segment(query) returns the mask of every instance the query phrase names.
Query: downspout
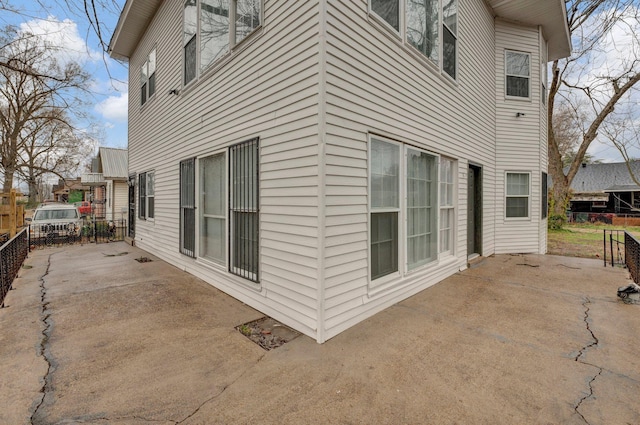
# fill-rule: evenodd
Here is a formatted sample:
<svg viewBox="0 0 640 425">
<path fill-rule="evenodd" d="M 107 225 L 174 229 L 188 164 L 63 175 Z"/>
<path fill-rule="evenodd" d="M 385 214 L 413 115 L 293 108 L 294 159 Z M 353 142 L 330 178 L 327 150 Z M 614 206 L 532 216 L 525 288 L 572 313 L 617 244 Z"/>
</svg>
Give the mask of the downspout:
<svg viewBox="0 0 640 425">
<path fill-rule="evenodd" d="M 326 132 L 325 128 L 326 124 L 326 32 L 327 0 L 319 0 L 318 77 L 318 184 L 317 194 L 318 198 L 317 248 L 318 252 L 317 275 L 317 326 L 316 339 L 318 343 L 325 343 L 325 261 L 326 207 Z"/>
</svg>

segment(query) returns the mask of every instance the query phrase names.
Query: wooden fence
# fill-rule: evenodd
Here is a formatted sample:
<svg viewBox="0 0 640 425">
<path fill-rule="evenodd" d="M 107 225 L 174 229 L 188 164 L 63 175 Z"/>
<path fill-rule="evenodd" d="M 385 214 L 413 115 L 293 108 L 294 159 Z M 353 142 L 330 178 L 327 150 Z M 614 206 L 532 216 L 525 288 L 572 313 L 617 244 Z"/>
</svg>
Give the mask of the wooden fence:
<svg viewBox="0 0 640 425">
<path fill-rule="evenodd" d="M 13 188 L 10 193 L 0 193 L 0 235 L 7 235 L 8 239 L 12 239 L 24 225 L 24 205 L 19 205 L 16 201 L 18 196 L 22 196 Z"/>
</svg>

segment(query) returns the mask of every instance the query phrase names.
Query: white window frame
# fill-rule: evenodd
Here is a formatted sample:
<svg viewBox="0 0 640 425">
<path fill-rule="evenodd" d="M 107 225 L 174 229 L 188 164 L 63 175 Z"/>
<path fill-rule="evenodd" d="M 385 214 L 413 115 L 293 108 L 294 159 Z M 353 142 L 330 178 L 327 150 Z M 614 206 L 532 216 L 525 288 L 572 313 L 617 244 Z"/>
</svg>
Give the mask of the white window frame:
<svg viewBox="0 0 640 425">
<path fill-rule="evenodd" d="M 438 252 L 441 257 L 452 255 L 455 253 L 456 242 L 455 235 L 456 224 L 457 190 L 457 180 L 458 162 L 451 158 L 441 156 L 440 159 L 439 177 L 438 181 L 439 189 L 438 195 L 439 205 L 439 218 L 438 230 L 439 234 L 438 247 Z M 451 202 L 447 204 L 442 202 L 443 190 L 443 186 L 451 186 Z M 443 181 L 442 178 L 443 163 L 449 163 L 449 169 L 451 173 L 451 181 Z M 443 223 L 441 219 L 442 213 L 446 213 L 451 216 L 451 222 L 449 228 L 443 228 Z M 442 231 L 448 232 L 449 246 L 446 250 L 442 245 Z"/>
<path fill-rule="evenodd" d="M 229 7 L 228 13 L 229 27 L 228 35 L 229 41 L 226 48 L 226 52 L 216 58 L 209 63 L 203 66 L 201 60 L 201 0 L 194 0 L 196 9 L 195 42 L 196 46 L 195 51 L 195 74 L 188 82 L 186 79 L 186 55 L 185 48 L 188 43 L 185 43 L 184 36 L 186 29 L 185 8 L 183 3 L 183 19 L 182 62 L 182 84 L 186 87 L 199 80 L 200 76 L 209 70 L 215 68 L 216 64 L 220 62 L 248 39 L 262 28 L 264 24 L 264 0 L 258 0 L 260 9 L 259 14 L 259 24 L 248 33 L 239 41 L 236 40 L 237 28 L 236 23 L 236 13 L 238 2 L 243 0 L 227 0 Z"/>
<path fill-rule="evenodd" d="M 196 236 L 196 242 L 195 246 L 197 259 L 211 265 L 226 267 L 229 262 L 229 219 L 228 215 L 229 205 L 229 157 L 227 149 L 212 151 L 196 158 L 195 166 L 196 180 Z M 202 186 L 202 174 L 203 170 L 202 163 L 203 160 L 218 155 L 223 155 L 225 169 L 223 186 L 225 190 L 224 201 L 224 215 L 218 217 L 211 215 L 212 218 L 224 219 L 224 228 L 225 232 L 224 239 L 224 258 L 220 261 L 203 256 L 201 245 L 203 218 L 205 214 L 205 208 L 203 201 L 204 188 Z"/>
<path fill-rule="evenodd" d="M 441 155 L 433 152 L 376 135 L 369 134 L 368 153 L 369 162 L 368 171 L 368 189 L 369 193 L 368 202 L 368 267 L 369 285 L 371 289 L 377 290 L 411 274 L 432 267 L 438 263 L 440 247 L 440 224 L 439 213 L 440 209 L 439 192 L 440 180 L 439 175 Z M 434 172 L 434 180 L 432 186 L 434 219 L 432 225 L 431 233 L 435 239 L 434 251 L 427 261 L 412 268 L 408 263 L 408 210 L 407 187 L 408 183 L 407 162 L 409 150 L 426 154 L 433 157 Z M 399 148 L 398 193 L 398 206 L 379 208 L 372 206 L 372 149 L 374 141 L 385 143 Z M 398 242 L 397 251 L 397 270 L 393 272 L 375 279 L 372 278 L 372 236 L 371 231 L 372 215 L 378 213 L 389 213 L 397 213 L 396 233 Z M 456 191 L 454 186 L 453 196 L 455 200 Z M 455 221 L 455 208 L 454 210 L 454 223 Z"/>
<path fill-rule="evenodd" d="M 531 220 L 532 198 L 532 173 L 529 171 L 506 171 L 505 174 L 505 189 L 504 214 L 505 220 L 510 221 L 527 221 Z M 526 195 L 518 194 L 509 194 L 509 175 L 527 175 L 528 179 L 528 192 Z M 507 207 L 509 197 L 510 198 L 527 198 L 527 215 L 523 217 L 519 216 L 508 216 Z"/>
<path fill-rule="evenodd" d="M 143 106 L 153 98 L 156 92 L 157 84 L 156 78 L 157 68 L 157 50 L 155 46 L 147 56 L 146 60 L 140 69 L 140 84 L 141 106 Z M 150 82 L 153 81 L 153 91 Z"/>
<path fill-rule="evenodd" d="M 404 172 L 403 159 L 404 157 L 402 144 L 385 138 L 371 135 L 369 138 L 368 157 L 370 162 L 373 161 L 373 145 L 374 141 L 388 144 L 397 148 L 398 156 L 398 184 L 396 188 L 398 201 L 397 207 L 374 207 L 372 204 L 373 193 L 372 180 L 372 164 L 370 163 L 368 169 L 368 183 L 369 203 L 368 207 L 369 211 L 368 218 L 368 241 L 369 277 L 372 284 L 378 286 L 401 277 L 401 266 L 404 256 L 402 240 L 404 240 L 404 234 L 403 230 L 405 226 L 400 225 L 403 221 L 403 217 L 401 205 L 404 198 L 402 179 Z M 397 216 L 395 233 L 397 241 L 397 247 L 396 270 L 390 273 L 374 279 L 372 277 L 372 267 L 371 263 L 372 257 L 372 235 L 371 231 L 372 215 L 377 213 L 395 213 Z"/>
<path fill-rule="evenodd" d="M 417 56 L 424 59 L 430 64 L 438 68 L 439 73 L 452 81 L 457 81 L 459 66 L 458 60 L 459 56 L 459 37 L 458 32 L 460 12 L 459 0 L 456 0 L 456 31 L 454 32 L 444 21 L 443 5 L 445 0 L 435 0 L 438 4 L 437 58 L 434 59 L 427 56 L 418 49 L 409 41 L 408 37 L 407 20 L 408 0 L 398 0 L 399 6 L 398 29 L 396 29 L 381 16 L 374 11 L 372 3 L 375 0 L 368 0 L 368 13 L 375 21 L 379 23 L 401 39 L 403 44 L 412 52 Z M 454 64 L 453 76 L 444 69 L 444 26 L 452 35 L 455 41 Z"/>
<path fill-rule="evenodd" d="M 155 171 L 151 170 L 146 172 L 146 196 L 145 200 L 146 204 L 146 219 L 150 221 L 154 221 L 155 217 Z M 153 208 L 149 207 L 152 203 Z"/>
<path fill-rule="evenodd" d="M 531 100 L 532 82 L 532 63 L 531 61 L 532 57 L 531 53 L 513 50 L 505 49 L 504 58 L 504 68 L 505 78 L 504 82 L 505 98 L 512 100 Z M 508 61 L 507 57 L 509 54 L 524 55 L 528 57 L 528 63 L 529 67 L 528 71 L 528 75 L 510 74 L 509 75 L 507 67 Z M 527 87 L 528 91 L 527 96 L 521 96 L 513 95 L 508 93 L 508 81 L 509 77 L 526 78 L 528 81 Z"/>
</svg>

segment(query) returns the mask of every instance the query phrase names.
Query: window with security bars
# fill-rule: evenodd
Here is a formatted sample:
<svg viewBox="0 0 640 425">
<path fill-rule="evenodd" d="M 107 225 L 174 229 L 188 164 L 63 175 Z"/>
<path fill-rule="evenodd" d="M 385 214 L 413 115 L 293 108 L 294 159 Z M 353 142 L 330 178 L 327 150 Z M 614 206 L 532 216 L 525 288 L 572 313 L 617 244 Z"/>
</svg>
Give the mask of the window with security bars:
<svg viewBox="0 0 640 425">
<path fill-rule="evenodd" d="M 146 219 L 146 173 L 141 173 L 138 177 L 139 181 L 138 190 L 138 215 L 140 219 Z"/>
<path fill-rule="evenodd" d="M 191 158 L 180 162 L 180 252 L 191 257 L 195 257 L 195 223 L 196 219 L 195 212 L 196 207 L 195 202 L 195 158 Z"/>
<path fill-rule="evenodd" d="M 231 256 L 229 268 L 230 272 L 255 282 L 259 282 L 259 178 L 259 143 L 257 138 L 231 147 L 230 152 L 229 205 L 229 214 L 231 222 L 230 235 L 230 248 Z"/>
</svg>

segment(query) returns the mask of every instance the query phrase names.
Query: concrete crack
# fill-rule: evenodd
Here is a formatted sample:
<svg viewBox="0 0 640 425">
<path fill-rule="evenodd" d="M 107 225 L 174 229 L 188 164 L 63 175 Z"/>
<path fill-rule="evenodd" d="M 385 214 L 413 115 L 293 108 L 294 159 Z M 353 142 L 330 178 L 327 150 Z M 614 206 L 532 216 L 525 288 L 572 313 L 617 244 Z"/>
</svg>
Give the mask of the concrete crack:
<svg viewBox="0 0 640 425">
<path fill-rule="evenodd" d="M 592 341 L 581 349 L 578 354 L 574 359 L 575 361 L 598 369 L 598 372 L 588 381 L 589 393 L 580 399 L 574 408 L 574 411 L 578 414 L 585 424 L 589 425 L 589 423 L 582 413 L 579 410 L 584 401 L 592 397 L 594 392 L 593 387 L 594 381 L 603 373 L 603 368 L 581 360 L 581 358 L 587 350 L 598 345 L 599 341 L 590 326 L 589 321 L 589 314 L 590 308 L 587 306 L 592 303 L 589 298 L 585 298 L 582 304 L 585 310 L 583 320 L 586 326 L 587 331 L 591 334 Z"/>
<path fill-rule="evenodd" d="M 598 339 L 593 332 L 590 327 L 589 320 L 589 313 L 590 309 L 588 306 L 591 302 L 589 298 L 586 298 L 582 304 L 585 309 L 584 316 L 583 320 L 586 326 L 587 330 L 590 334 L 592 338 L 592 342 L 585 346 L 580 350 L 578 354 L 575 358 L 575 361 L 581 361 L 580 359 L 588 349 L 594 346 L 598 346 Z"/>
<path fill-rule="evenodd" d="M 221 396 L 223 393 L 237 382 L 251 369 L 247 368 L 235 379 L 224 387 L 222 389 L 219 393 L 206 400 L 197 407 L 193 412 L 183 419 L 177 422 L 176 421 L 176 425 L 180 425 L 195 415 L 207 404 Z M 264 358 L 267 353 L 263 353 L 256 361 L 256 366 Z"/>
<path fill-rule="evenodd" d="M 39 391 L 42 395 L 35 408 L 30 418 L 30 423 L 33 425 L 42 422 L 37 418 L 44 403 L 48 392 L 51 388 L 51 374 L 54 368 L 52 362 L 50 354 L 48 351 L 48 344 L 52 329 L 52 323 L 50 319 L 51 313 L 49 309 L 49 303 L 46 299 L 47 295 L 47 289 L 45 285 L 45 278 L 49 273 L 51 262 L 51 257 L 55 254 L 50 254 L 45 272 L 40 278 L 41 304 L 41 320 L 44 326 L 40 343 L 39 351 L 39 355 L 44 359 L 47 364 L 47 370 L 43 379 L 43 385 Z"/>
</svg>

